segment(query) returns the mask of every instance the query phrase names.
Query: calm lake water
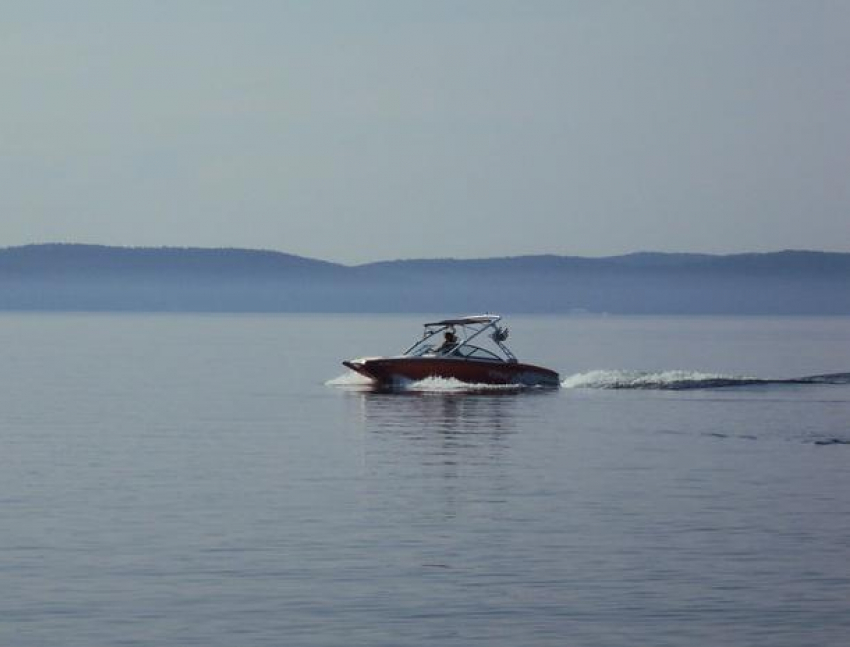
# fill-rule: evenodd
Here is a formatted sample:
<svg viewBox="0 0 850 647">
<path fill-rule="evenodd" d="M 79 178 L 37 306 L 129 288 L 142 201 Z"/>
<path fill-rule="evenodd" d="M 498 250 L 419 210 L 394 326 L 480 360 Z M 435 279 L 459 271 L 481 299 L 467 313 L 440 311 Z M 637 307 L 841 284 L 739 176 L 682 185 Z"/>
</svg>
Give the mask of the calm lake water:
<svg viewBox="0 0 850 647">
<path fill-rule="evenodd" d="M 463 393 L 444 383 L 404 393 L 377 394 L 353 385 L 338 362 L 346 358 L 399 351 L 420 334 L 421 316 L 62 315 L 8 314 L 0 316 L 0 512 L 0 644 L 12 647 L 150 645 L 254 646 L 544 645 L 839 646 L 850 644 L 850 443 L 850 384 L 737 384 L 736 376 L 775 379 L 850 372 L 850 318 L 713 318 L 513 317 L 511 343 L 520 359 L 556 368 L 571 388 L 549 391 Z M 720 375 L 726 388 L 692 388 Z"/>
</svg>

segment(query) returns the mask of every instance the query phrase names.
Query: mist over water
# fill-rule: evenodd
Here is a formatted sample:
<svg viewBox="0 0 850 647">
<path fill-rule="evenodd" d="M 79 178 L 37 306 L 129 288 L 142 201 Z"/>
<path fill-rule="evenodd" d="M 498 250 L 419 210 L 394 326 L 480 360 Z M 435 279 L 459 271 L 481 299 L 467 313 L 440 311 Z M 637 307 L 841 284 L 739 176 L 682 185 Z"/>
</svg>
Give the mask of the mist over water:
<svg viewBox="0 0 850 647">
<path fill-rule="evenodd" d="M 445 645 L 843 645 L 850 632 L 846 603 L 850 596 L 850 469 L 850 320 L 843 318 L 507 317 L 519 359 L 553 367 L 562 374 L 562 389 L 473 389 L 445 380 L 427 380 L 396 392 L 378 392 L 339 365 L 344 358 L 398 353 L 420 334 L 423 316 L 0 315 L 4 360 L 0 378 L 0 487 L 4 512 L 0 521 L 0 598 L 0 643 L 11 645 Z"/>
</svg>

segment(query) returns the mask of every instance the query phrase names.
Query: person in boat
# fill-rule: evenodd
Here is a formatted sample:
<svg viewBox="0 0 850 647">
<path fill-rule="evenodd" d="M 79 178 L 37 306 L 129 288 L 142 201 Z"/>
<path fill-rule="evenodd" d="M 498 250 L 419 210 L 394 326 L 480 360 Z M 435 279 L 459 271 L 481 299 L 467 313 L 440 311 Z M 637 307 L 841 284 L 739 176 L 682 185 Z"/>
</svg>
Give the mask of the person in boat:
<svg viewBox="0 0 850 647">
<path fill-rule="evenodd" d="M 440 354 L 445 353 L 457 345 L 457 337 L 453 329 L 448 329 L 444 334 L 444 340 L 441 346 L 436 350 Z"/>
</svg>

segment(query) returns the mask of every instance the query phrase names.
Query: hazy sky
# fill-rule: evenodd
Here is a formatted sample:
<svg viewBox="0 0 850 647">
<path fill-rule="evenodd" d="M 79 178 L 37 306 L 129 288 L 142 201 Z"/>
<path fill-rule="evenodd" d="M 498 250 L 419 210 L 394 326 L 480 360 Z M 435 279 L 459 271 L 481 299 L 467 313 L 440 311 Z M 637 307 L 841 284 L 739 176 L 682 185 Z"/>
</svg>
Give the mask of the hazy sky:
<svg viewBox="0 0 850 647">
<path fill-rule="evenodd" d="M 265 0 L 29 0 L 4 3 L 0 28 L 0 246 L 53 241 L 117 244 L 261 247 L 344 262 L 406 257 L 471 257 L 536 253 L 606 255 L 639 250 L 727 252 L 798 248 L 850 250 L 850 0 L 675 0 L 663 1 Z"/>
</svg>

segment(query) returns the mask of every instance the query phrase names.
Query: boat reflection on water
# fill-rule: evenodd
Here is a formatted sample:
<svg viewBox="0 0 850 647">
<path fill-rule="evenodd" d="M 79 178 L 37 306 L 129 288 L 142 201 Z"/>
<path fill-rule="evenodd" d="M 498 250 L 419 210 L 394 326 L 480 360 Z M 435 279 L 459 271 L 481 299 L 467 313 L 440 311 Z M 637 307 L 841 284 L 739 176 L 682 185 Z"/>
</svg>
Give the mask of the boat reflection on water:
<svg viewBox="0 0 850 647">
<path fill-rule="evenodd" d="M 481 504 L 486 503 L 486 510 L 499 510 L 509 501 L 524 463 L 519 446 L 528 441 L 525 437 L 529 422 L 534 422 L 541 398 L 552 394 L 551 389 L 532 394 L 520 392 L 458 393 L 385 392 L 378 389 L 347 393 L 358 410 L 363 434 L 362 442 L 363 464 L 371 487 L 382 491 L 385 499 L 387 487 L 393 490 L 390 500 L 396 516 L 426 527 L 433 522 L 438 527 L 448 519 L 461 517 L 472 520 L 482 512 Z"/>
<path fill-rule="evenodd" d="M 515 430 L 515 401 L 518 395 L 517 391 L 508 391 L 495 393 L 465 392 L 440 393 L 408 391 L 402 392 L 376 389 L 360 392 L 363 419 L 369 429 L 380 433 L 387 432 L 419 433 L 436 432 L 447 434 L 507 433 Z"/>
<path fill-rule="evenodd" d="M 479 445 L 502 445 L 508 435 L 516 433 L 521 424 L 525 428 L 536 418 L 536 405 L 541 397 L 551 397 L 552 390 L 510 390 L 483 392 L 469 391 L 440 392 L 396 391 L 373 388 L 350 392 L 352 397 L 359 399 L 359 415 L 366 431 L 374 435 L 386 435 L 436 443 L 441 448 L 471 449 Z"/>
<path fill-rule="evenodd" d="M 469 384 L 450 379 L 430 378 L 400 386 L 385 385 L 351 373 L 329 381 L 329 385 L 341 388 L 360 403 L 360 416 L 367 429 L 376 433 L 431 434 L 438 432 L 445 434 L 499 434 L 510 433 L 516 429 L 518 415 L 527 425 L 536 415 L 536 405 L 541 397 L 550 397 L 558 392 L 551 389 L 510 385 Z"/>
</svg>

